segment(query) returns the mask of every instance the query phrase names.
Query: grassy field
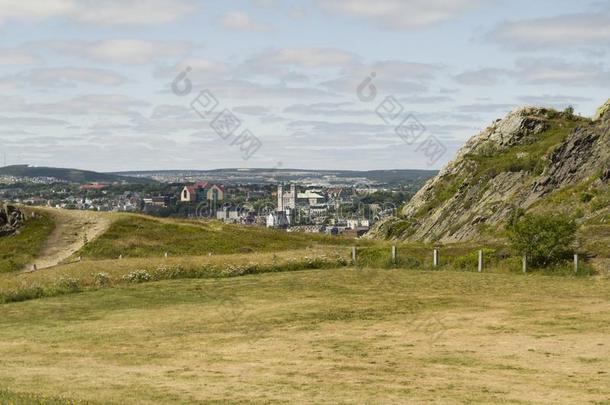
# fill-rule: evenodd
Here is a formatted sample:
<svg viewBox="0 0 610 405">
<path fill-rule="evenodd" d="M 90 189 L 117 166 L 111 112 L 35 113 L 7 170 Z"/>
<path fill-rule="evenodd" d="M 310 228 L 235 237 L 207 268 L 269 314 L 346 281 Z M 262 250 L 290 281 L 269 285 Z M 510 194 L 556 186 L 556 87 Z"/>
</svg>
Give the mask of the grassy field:
<svg viewBox="0 0 610 405">
<path fill-rule="evenodd" d="M 610 284 L 607 279 L 546 277 L 541 275 L 483 274 L 459 272 L 341 268 L 251 275 L 236 278 L 179 280 L 120 285 L 110 289 L 2 305 L 0 324 L 0 400 L 26 403 L 29 397 L 40 403 L 62 403 L 62 398 L 93 403 L 297 403 L 566 403 L 610 404 Z"/>
<path fill-rule="evenodd" d="M 162 257 L 166 251 L 173 255 L 185 255 L 196 256 L 208 254 L 253 253 L 300 249 L 322 243 L 335 245 L 353 243 L 348 238 L 330 237 L 298 233 L 290 233 L 259 227 L 248 227 L 233 225 L 228 225 L 215 221 L 162 220 L 148 217 L 132 215 L 123 215 L 113 222 L 109 229 L 100 237 L 88 244 L 77 254 L 87 258 L 100 259 L 117 258 L 120 254 L 124 257 Z"/>
<path fill-rule="evenodd" d="M 0 273 L 11 272 L 22 268 L 33 260 L 41 250 L 45 241 L 54 229 L 54 224 L 48 215 L 39 215 L 35 218 L 28 218 L 25 223 L 24 227 L 20 229 L 20 234 L 9 237 L 3 237 L 0 241 Z"/>
</svg>

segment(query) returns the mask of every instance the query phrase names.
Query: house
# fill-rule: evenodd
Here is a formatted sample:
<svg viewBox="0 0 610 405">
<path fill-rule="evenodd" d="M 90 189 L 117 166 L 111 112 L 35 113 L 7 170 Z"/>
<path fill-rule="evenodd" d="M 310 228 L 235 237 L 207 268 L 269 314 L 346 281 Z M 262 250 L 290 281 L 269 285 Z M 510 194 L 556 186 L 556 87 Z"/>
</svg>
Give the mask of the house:
<svg viewBox="0 0 610 405">
<path fill-rule="evenodd" d="M 197 200 L 197 189 L 193 186 L 184 186 L 184 187 L 181 193 L 180 201 L 183 202 L 196 202 Z"/>
<path fill-rule="evenodd" d="M 325 198 L 325 197 L 316 192 L 312 190 L 307 190 L 303 193 L 299 193 L 297 197 L 297 199 L 303 201 L 307 204 L 310 205 L 315 205 L 324 202 Z"/>
<path fill-rule="evenodd" d="M 181 192 L 180 197 L 180 202 L 188 202 L 192 203 L 199 202 L 206 200 L 216 202 L 224 200 L 225 194 L 225 188 L 221 185 L 210 184 L 207 182 L 198 182 L 191 186 L 185 185 Z"/>
<path fill-rule="evenodd" d="M 168 196 L 151 196 L 153 197 L 145 198 L 143 199 L 144 205 L 165 208 L 169 207 L 170 203 L 170 197 Z"/>
<path fill-rule="evenodd" d="M 240 219 L 240 211 L 236 209 L 230 209 L 229 207 L 225 207 L 216 212 L 218 220 L 222 220 L 224 222 L 237 223 Z"/>
</svg>

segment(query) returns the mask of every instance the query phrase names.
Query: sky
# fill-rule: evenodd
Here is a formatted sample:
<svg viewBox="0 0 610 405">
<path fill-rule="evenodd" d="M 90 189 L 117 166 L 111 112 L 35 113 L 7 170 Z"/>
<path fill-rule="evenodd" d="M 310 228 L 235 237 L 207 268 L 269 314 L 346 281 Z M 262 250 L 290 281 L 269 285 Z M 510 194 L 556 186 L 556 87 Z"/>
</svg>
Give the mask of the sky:
<svg viewBox="0 0 610 405">
<path fill-rule="evenodd" d="M 610 1 L 522 0 L 241 0 L 229 1 L 161 0 L 0 0 L 0 159 L 0 163 L 79 168 L 102 171 L 173 169 L 281 168 L 365 170 L 382 169 L 438 169 L 451 160 L 464 142 L 518 106 L 531 105 L 563 109 L 571 104 L 580 115 L 589 116 L 610 97 Z"/>
</svg>

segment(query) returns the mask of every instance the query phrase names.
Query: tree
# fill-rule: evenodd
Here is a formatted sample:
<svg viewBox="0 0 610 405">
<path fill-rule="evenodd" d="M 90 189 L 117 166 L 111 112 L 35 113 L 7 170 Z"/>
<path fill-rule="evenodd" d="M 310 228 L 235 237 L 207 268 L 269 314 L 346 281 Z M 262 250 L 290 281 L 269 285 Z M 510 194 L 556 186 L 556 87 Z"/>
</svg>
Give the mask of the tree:
<svg viewBox="0 0 610 405">
<path fill-rule="evenodd" d="M 544 267 L 567 258 L 571 252 L 571 246 L 574 242 L 577 230 L 577 226 L 574 220 L 557 215 L 551 214 L 526 214 L 513 223 L 510 235 L 510 239 L 514 248 L 522 254 L 526 254 L 531 265 L 535 267 Z"/>
</svg>

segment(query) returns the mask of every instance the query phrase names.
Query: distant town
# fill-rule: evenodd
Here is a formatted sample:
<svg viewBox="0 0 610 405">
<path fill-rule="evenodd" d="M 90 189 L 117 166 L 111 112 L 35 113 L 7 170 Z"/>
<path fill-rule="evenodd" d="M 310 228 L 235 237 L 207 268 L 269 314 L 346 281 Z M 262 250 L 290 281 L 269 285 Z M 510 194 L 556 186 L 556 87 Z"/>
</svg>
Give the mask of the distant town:
<svg viewBox="0 0 610 405">
<path fill-rule="evenodd" d="M 121 173 L 109 181 L 74 181 L 58 171 L 55 176 L 12 175 L 0 172 L 0 199 L 20 204 L 78 210 L 134 212 L 163 217 L 206 218 L 246 226 L 261 226 L 295 232 L 362 235 L 377 221 L 396 214 L 401 208 L 434 172 L 414 172 L 407 176 L 401 175 L 401 181 L 396 183 L 392 172 L 376 172 L 366 177 L 359 173 L 339 172 L 316 172 L 289 170 L 276 171 L 272 177 L 261 170 L 257 171 L 230 170 L 207 172 L 179 171 L 163 172 Z"/>
</svg>

